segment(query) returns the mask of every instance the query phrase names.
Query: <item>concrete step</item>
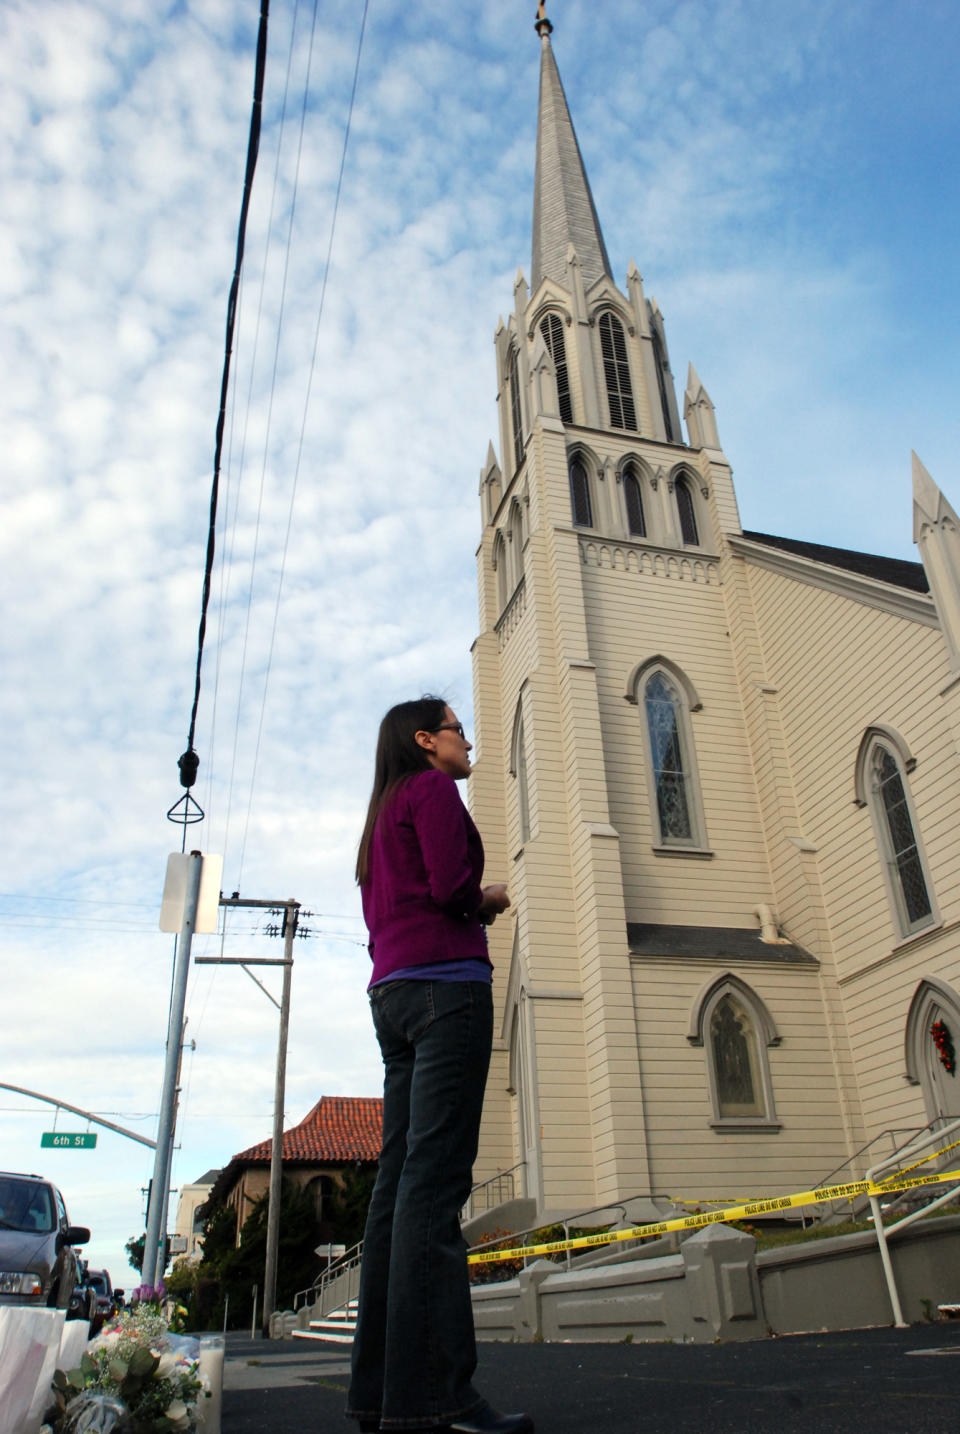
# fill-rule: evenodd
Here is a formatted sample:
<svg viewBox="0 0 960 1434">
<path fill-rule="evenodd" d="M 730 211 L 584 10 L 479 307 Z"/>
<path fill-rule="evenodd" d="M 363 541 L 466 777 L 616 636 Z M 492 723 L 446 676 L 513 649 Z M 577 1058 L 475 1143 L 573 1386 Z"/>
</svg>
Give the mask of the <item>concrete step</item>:
<svg viewBox="0 0 960 1434">
<path fill-rule="evenodd" d="M 308 1329 L 292 1331 L 293 1337 L 347 1345 L 352 1344 L 356 1327 L 357 1300 L 353 1299 L 347 1306 L 330 1312 L 324 1317 L 310 1321 Z"/>
</svg>

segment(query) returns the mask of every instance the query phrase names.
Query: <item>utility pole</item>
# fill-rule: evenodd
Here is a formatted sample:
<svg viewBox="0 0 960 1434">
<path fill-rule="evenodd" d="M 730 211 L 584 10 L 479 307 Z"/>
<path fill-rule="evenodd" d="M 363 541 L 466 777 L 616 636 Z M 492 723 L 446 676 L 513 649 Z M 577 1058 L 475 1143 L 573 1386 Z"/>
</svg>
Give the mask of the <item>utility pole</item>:
<svg viewBox="0 0 960 1434">
<path fill-rule="evenodd" d="M 282 1150 L 286 1068 L 293 958 L 293 942 L 298 930 L 299 903 L 292 898 L 283 901 L 242 898 L 236 892 L 231 898 L 220 897 L 220 906 L 283 910 L 284 957 L 280 959 L 264 958 L 198 957 L 195 964 L 240 965 L 245 969 L 250 966 L 281 966 L 283 971 L 281 1002 L 276 1000 L 251 971 L 246 972 L 279 1010 L 280 1018 L 275 1085 L 275 1098 L 268 1203 L 267 1236 L 261 1330 L 264 1337 L 269 1337 L 269 1320 L 276 1297 L 282 1167 Z"/>
<path fill-rule="evenodd" d="M 276 1302 L 276 1296 L 282 1166 L 282 1146 L 287 1046 L 288 1040 L 293 941 L 297 930 L 298 906 L 292 902 L 284 908 L 284 959 L 277 1061 L 275 1080 L 275 1103 L 272 1140 L 264 1285 L 262 1312 L 262 1333 L 264 1338 L 269 1338 L 269 1318 Z"/>
<path fill-rule="evenodd" d="M 165 1242 L 169 1192 L 170 1152 L 174 1128 L 177 1080 L 181 1057 L 184 1014 L 192 941 L 196 923 L 203 859 L 201 852 L 194 851 L 189 854 L 183 915 L 177 948 L 169 1015 L 165 1063 L 156 1146 L 154 1170 L 150 1193 L 141 1277 L 143 1285 L 156 1286 L 159 1263 L 161 1277 L 163 1272 L 162 1252 Z"/>
</svg>

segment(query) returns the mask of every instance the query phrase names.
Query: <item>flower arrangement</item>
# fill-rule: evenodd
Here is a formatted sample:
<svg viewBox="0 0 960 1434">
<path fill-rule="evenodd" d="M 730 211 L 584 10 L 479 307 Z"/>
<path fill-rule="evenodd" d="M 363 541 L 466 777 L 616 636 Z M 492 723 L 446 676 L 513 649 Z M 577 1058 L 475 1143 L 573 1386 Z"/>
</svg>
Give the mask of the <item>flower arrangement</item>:
<svg viewBox="0 0 960 1434">
<path fill-rule="evenodd" d="M 52 1382 L 56 1407 L 47 1418 L 47 1427 L 55 1434 L 66 1434 L 70 1431 L 94 1431 L 105 1434 L 123 1429 L 131 1434 L 190 1434 L 196 1427 L 196 1406 L 204 1387 L 198 1376 L 198 1355 L 194 1341 L 170 1336 L 168 1325 L 157 1304 L 140 1299 L 133 1309 L 117 1316 L 84 1353 L 79 1367 L 66 1372 L 58 1369 Z"/>
<path fill-rule="evenodd" d="M 937 1049 L 940 1061 L 950 1075 L 954 1075 L 956 1066 L 955 1050 L 950 1030 L 944 1021 L 940 1020 L 931 1025 L 930 1033 Z"/>
</svg>

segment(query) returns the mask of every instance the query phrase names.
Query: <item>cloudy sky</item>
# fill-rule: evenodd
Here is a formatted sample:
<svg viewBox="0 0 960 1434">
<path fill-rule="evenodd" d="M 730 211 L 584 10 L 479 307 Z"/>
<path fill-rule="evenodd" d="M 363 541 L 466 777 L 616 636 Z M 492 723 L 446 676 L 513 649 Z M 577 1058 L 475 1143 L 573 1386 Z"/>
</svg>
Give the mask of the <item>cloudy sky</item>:
<svg viewBox="0 0 960 1434">
<path fill-rule="evenodd" d="M 229 406 L 214 581 L 197 737 L 204 822 L 190 842 L 224 856 L 224 888 L 257 898 L 295 897 L 314 913 L 296 950 L 286 1121 L 297 1122 L 321 1094 L 378 1094 L 380 1070 L 363 997 L 367 963 L 351 874 L 379 716 L 392 701 L 434 689 L 470 718 L 479 471 L 496 424 L 492 333 L 529 258 L 539 50 L 532 1 L 370 0 L 331 263 L 323 287 L 363 0 L 273 1 L 264 111 Z M 247 140 L 258 7 L 254 0 L 7 0 L 0 11 L 0 288 L 4 309 L 0 411 L 4 503 L 0 528 L 4 853 L 0 921 L 4 1014 L 0 1080 L 74 1103 L 148 1135 L 155 1132 L 173 948 L 156 924 L 166 858 L 181 838 L 164 814 L 180 794 L 176 766 L 188 729 L 225 319 Z M 958 504 L 956 248 L 957 10 L 951 0 L 850 5 L 836 0 L 552 0 L 553 40 L 618 282 L 633 256 L 662 309 L 679 388 L 692 360 L 713 398 L 747 528 L 911 558 L 910 447 Z M 238 968 L 196 967 L 191 976 L 176 1187 L 270 1133 L 277 1012 Z M 73 1219 L 93 1227 L 90 1259 L 129 1285 L 122 1243 L 140 1230 L 151 1152 L 102 1130 L 96 1152 L 40 1151 L 54 1109 L 0 1089 L 0 1166 L 49 1173 L 63 1188 Z M 205 954 L 278 956 L 281 950 L 245 915 L 194 947 Z"/>
</svg>

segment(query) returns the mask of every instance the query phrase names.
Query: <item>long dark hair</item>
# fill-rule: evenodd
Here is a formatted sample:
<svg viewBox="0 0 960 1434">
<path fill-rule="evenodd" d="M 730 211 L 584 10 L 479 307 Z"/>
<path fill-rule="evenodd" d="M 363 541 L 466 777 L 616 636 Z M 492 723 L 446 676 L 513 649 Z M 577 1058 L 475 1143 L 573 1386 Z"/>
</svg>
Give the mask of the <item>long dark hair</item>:
<svg viewBox="0 0 960 1434">
<path fill-rule="evenodd" d="M 418 699 L 397 704 L 388 711 L 381 722 L 376 752 L 374 781 L 363 832 L 359 846 L 356 867 L 356 880 L 361 885 L 368 879 L 370 849 L 377 818 L 400 784 L 414 774 L 431 768 L 427 752 L 415 740 L 416 731 L 435 731 L 443 724 L 446 713 L 446 703 L 442 698 L 426 694 Z"/>
</svg>

